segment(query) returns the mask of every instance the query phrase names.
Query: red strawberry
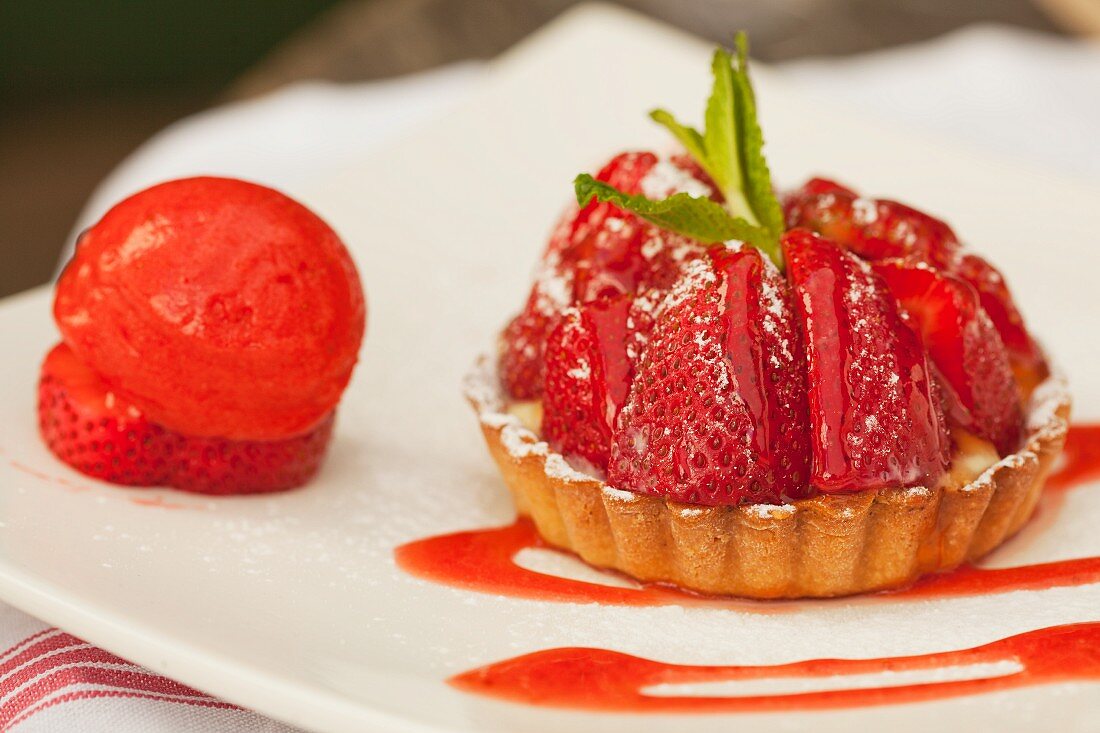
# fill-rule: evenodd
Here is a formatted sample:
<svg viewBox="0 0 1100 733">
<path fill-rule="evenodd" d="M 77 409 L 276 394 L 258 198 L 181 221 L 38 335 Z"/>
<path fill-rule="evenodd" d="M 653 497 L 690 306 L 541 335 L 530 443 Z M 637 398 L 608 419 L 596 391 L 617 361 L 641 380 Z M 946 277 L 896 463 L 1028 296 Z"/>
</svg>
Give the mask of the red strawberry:
<svg viewBox="0 0 1100 733">
<path fill-rule="evenodd" d="M 855 192 L 825 179 L 813 179 L 786 197 L 784 205 L 788 226 L 810 228 L 868 260 L 906 257 L 933 265 L 970 283 L 978 292 L 982 303 L 998 331 L 1017 369 L 1042 375 L 1046 370 L 1041 352 L 1031 338 L 1001 274 L 982 258 L 964 251 L 955 234 L 945 222 L 894 201 L 859 198 Z"/>
<path fill-rule="evenodd" d="M 505 394 L 516 400 L 529 400 L 539 398 L 543 391 L 544 350 L 546 335 L 556 322 L 561 309 L 567 307 L 571 299 L 571 292 L 566 292 L 567 300 L 559 300 L 555 297 L 559 290 L 571 291 L 571 286 L 553 289 L 552 295 L 545 292 L 537 280 L 522 311 L 509 322 L 500 336 L 498 350 L 498 369 Z"/>
<path fill-rule="evenodd" d="M 889 291 L 867 264 L 834 244 L 802 228 L 787 232 L 782 243 L 806 342 L 814 485 L 826 492 L 848 492 L 888 485 L 933 484 L 945 469 L 949 447 L 942 416 L 938 412 L 925 354 L 919 338 L 904 322 Z"/>
<path fill-rule="evenodd" d="M 181 436 L 173 471 L 166 481 L 167 485 L 183 490 L 209 494 L 236 494 L 261 493 L 286 490 L 304 485 L 316 474 L 322 464 L 334 425 L 334 414 L 330 414 L 318 427 L 303 435 L 276 441 L 242 441 Z"/>
<path fill-rule="evenodd" d="M 808 494 L 808 425 L 802 348 L 792 321 L 786 282 L 758 250 L 747 247 L 739 251 L 712 250 L 710 256 L 687 263 L 685 275 L 669 292 L 636 374 L 613 439 L 608 481 L 617 487 L 686 502 L 711 505 L 780 501 Z"/>
<path fill-rule="evenodd" d="M 48 353 L 41 370 L 38 411 L 40 430 L 49 449 L 63 461 L 85 474 L 117 484 L 140 486 L 163 485 L 208 494 L 231 494 L 277 491 L 300 486 L 315 474 L 323 459 L 333 426 L 332 414 L 306 435 L 268 442 L 191 437 L 172 432 L 147 420 L 138 409 L 112 390 L 98 375 L 82 364 L 67 346 L 60 343 Z"/>
<path fill-rule="evenodd" d="M 982 307 L 987 313 L 1009 353 L 1013 365 L 1018 371 L 1035 372 L 1040 378 L 1046 374 L 1047 368 L 1041 351 L 1026 329 L 1023 319 L 1000 272 L 980 256 L 966 253 L 958 255 L 949 265 L 948 271 L 966 281 L 977 291 Z"/>
<path fill-rule="evenodd" d="M 946 404 L 950 416 L 960 426 L 994 443 L 1003 455 L 1018 448 L 1022 416 L 1008 355 L 997 331 L 981 306 L 977 293 L 964 281 L 938 272 L 927 265 L 909 264 L 900 260 L 889 260 L 876 265 L 875 270 L 885 280 L 894 296 L 915 322 L 930 357 L 943 379 Z"/>
<path fill-rule="evenodd" d="M 941 262 L 959 249 L 959 242 L 953 231 L 944 222 L 898 202 L 860 198 L 854 191 L 826 179 L 815 178 L 785 198 L 784 207 L 788 226 L 809 228 L 864 258 L 874 260 L 912 255 L 931 263 Z"/>
<path fill-rule="evenodd" d="M 626 398 L 631 376 L 631 362 L 627 355 L 628 319 L 633 297 L 626 293 L 602 298 L 581 306 L 567 309 L 547 339 L 546 354 L 546 383 L 542 429 L 543 436 L 558 451 L 569 457 L 580 457 L 601 471 L 606 471 L 610 450 L 613 424 Z"/>
<path fill-rule="evenodd" d="M 636 292 L 654 282 L 666 285 L 672 281 L 686 252 L 699 252 L 703 248 L 682 236 L 662 231 L 642 219 L 611 204 L 593 201 L 584 208 L 567 214 L 552 236 L 524 310 L 509 323 L 501 337 L 499 370 L 505 391 L 514 399 L 534 399 L 542 395 L 545 341 L 562 310 L 573 303 L 585 303 L 603 296 Z M 714 191 L 709 182 L 695 178 L 697 167 L 689 167 L 685 158 L 661 162 L 651 153 L 624 153 L 615 157 L 597 174 L 597 178 L 631 194 L 642 193 L 646 176 L 659 166 L 656 184 L 692 182 L 703 191 Z"/>
<path fill-rule="evenodd" d="M 642 220 L 611 205 L 593 202 L 582 209 L 569 212 L 555 230 L 544 254 L 535 283 L 523 310 L 506 327 L 502 335 L 499 352 L 499 370 L 506 393 L 514 399 L 533 399 L 542 396 L 545 341 L 562 310 L 578 299 L 589 300 L 608 290 L 624 292 L 636 285 L 641 258 L 631 256 L 639 251 L 643 235 L 650 227 Z M 639 193 L 641 181 L 657 161 L 655 154 L 643 152 L 619 154 L 597 174 L 597 178 L 630 193 Z M 592 261 L 598 256 L 598 266 Z"/>
<path fill-rule="evenodd" d="M 644 259 L 638 251 L 653 227 L 642 219 L 611 204 L 593 201 L 586 206 L 567 214 L 553 234 L 542 263 L 569 280 L 576 300 L 592 300 L 608 290 L 619 292 L 633 292 L 644 269 Z M 597 173 L 596 178 L 630 194 L 641 194 L 643 180 L 658 163 L 657 155 L 647 152 L 628 152 L 617 155 Z"/>
<path fill-rule="evenodd" d="M 137 409 L 111 391 L 99 376 L 87 369 L 63 343 L 50 350 L 42 366 L 39 385 L 38 415 L 41 434 L 50 450 L 69 465 L 91 476 L 124 485 L 157 485 L 168 471 L 169 449 L 164 440 L 164 430 L 146 421 Z"/>
<path fill-rule="evenodd" d="M 852 190 L 835 181 L 823 178 L 812 178 L 804 184 L 802 188 L 792 194 L 794 196 L 802 195 L 805 196 L 811 196 L 831 193 L 845 195 L 857 196 L 857 194 Z"/>
</svg>

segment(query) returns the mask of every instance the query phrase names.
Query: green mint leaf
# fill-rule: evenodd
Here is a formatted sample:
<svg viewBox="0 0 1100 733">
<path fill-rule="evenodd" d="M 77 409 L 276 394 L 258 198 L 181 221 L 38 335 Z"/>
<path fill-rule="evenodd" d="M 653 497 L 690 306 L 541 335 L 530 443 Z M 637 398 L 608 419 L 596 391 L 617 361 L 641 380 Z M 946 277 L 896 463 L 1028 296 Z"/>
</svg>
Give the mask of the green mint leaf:
<svg viewBox="0 0 1100 733">
<path fill-rule="evenodd" d="M 781 206 L 774 193 L 770 171 L 763 153 L 763 135 L 758 121 L 754 93 L 748 71 L 748 42 L 744 32 L 739 32 L 735 37 L 737 69 L 732 75 L 735 117 L 734 126 L 737 131 L 738 154 L 742 179 L 741 189 L 758 222 L 777 237 L 781 236 L 786 226 Z"/>
<path fill-rule="evenodd" d="M 705 127 L 702 133 L 678 122 L 667 110 L 655 110 L 650 117 L 669 130 L 712 179 L 724 198 L 724 205 L 732 217 L 753 226 L 767 236 L 769 252 L 778 250 L 776 243 L 785 229 L 782 210 L 772 188 L 770 171 L 763 153 L 763 136 L 757 119 L 756 102 L 748 71 L 747 41 L 744 32 L 736 35 L 734 53 L 718 48 L 712 58 L 713 86 L 705 109 Z"/>
<path fill-rule="evenodd" d="M 587 174 L 580 174 L 574 181 L 577 200 L 582 207 L 594 199 L 611 204 L 642 217 L 662 228 L 677 232 L 705 244 L 712 244 L 735 240 L 746 242 L 757 247 L 779 264 L 781 260 L 776 239 L 766 230 L 732 214 L 722 205 L 707 198 L 694 197 L 686 193 L 679 193 L 657 202 L 643 196 L 627 194 Z"/>
<path fill-rule="evenodd" d="M 668 111 L 661 109 L 657 109 L 650 112 L 650 118 L 667 129 L 681 144 L 690 155 L 704 167 L 710 176 L 710 172 L 704 162 L 707 158 L 705 144 L 701 134 L 693 128 L 681 124 Z"/>
<path fill-rule="evenodd" d="M 757 223 L 751 207 L 741 194 L 741 163 L 739 153 L 736 100 L 731 54 L 720 48 L 715 51 L 712 61 L 713 87 L 705 109 L 705 128 L 703 134 L 707 162 L 705 166 L 726 200 L 726 205 L 735 216 L 741 216 L 753 223 Z"/>
</svg>

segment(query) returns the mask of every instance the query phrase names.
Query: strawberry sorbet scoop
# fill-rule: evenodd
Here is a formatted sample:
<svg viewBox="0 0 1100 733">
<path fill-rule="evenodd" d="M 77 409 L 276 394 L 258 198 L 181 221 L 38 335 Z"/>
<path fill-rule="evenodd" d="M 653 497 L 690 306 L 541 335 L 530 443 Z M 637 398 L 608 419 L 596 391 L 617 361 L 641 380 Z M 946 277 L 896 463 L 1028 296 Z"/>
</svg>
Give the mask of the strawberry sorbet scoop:
<svg viewBox="0 0 1100 733">
<path fill-rule="evenodd" d="M 365 301 L 355 266 L 335 231 L 304 206 L 269 188 L 233 179 L 206 177 L 164 182 L 122 201 L 84 234 L 57 287 L 54 314 L 65 341 L 77 358 L 156 424 L 181 435 L 259 441 L 279 440 L 308 433 L 322 423 L 335 407 L 355 365 L 365 326 Z"/>
</svg>

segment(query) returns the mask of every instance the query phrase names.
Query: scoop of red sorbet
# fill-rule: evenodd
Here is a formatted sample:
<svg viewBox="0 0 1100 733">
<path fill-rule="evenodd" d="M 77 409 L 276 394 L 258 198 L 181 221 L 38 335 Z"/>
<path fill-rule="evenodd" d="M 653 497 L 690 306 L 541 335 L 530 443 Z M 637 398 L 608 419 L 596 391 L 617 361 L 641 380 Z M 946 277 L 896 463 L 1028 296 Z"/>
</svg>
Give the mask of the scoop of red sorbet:
<svg viewBox="0 0 1100 733">
<path fill-rule="evenodd" d="M 302 205 L 272 189 L 239 180 L 205 177 L 165 182 L 120 202 L 81 237 L 76 253 L 58 282 L 53 313 L 66 342 L 78 357 L 145 412 L 151 420 L 181 434 L 253 440 L 275 440 L 309 431 L 333 410 L 352 373 L 365 328 L 365 301 L 356 268 L 341 240 L 327 224 Z"/>
</svg>

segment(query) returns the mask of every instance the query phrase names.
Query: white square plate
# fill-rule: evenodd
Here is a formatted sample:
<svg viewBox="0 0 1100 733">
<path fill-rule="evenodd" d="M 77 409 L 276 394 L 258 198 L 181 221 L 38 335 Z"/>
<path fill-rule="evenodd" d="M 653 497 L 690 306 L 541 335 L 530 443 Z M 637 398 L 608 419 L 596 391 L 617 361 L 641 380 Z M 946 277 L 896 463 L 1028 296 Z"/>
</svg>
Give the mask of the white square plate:
<svg viewBox="0 0 1100 733">
<path fill-rule="evenodd" d="M 698 664 L 770 664 L 817 657 L 879 657 L 967 648 L 1040 627 L 1100 619 L 1100 585 L 939 600 L 873 598 L 784 605 L 782 614 L 713 607 L 623 608 L 510 599 L 439 586 L 404 574 L 393 563 L 394 546 L 433 534 L 507 523 L 513 512 L 459 390 L 460 376 L 526 294 L 529 274 L 553 221 L 571 195 L 571 178 L 624 148 L 668 145 L 644 113 L 658 103 L 691 120 L 699 116 L 708 84 L 708 46 L 636 16 L 598 6 L 573 12 L 496 63 L 486 84 L 461 107 L 365 160 L 352 160 L 312 182 L 304 199 L 338 228 L 357 258 L 369 294 L 369 327 L 360 370 L 344 399 L 330 462 L 309 488 L 276 497 L 215 500 L 165 491 L 129 491 L 85 479 L 54 460 L 37 438 L 33 411 L 38 363 L 56 337 L 44 289 L 0 303 L 0 597 L 119 654 L 211 693 L 307 728 L 338 731 L 686 731 L 726 725 L 742 730 L 863 728 L 888 723 L 896 732 L 976 723 L 1005 730 L 1084 727 L 1100 713 L 1100 687 L 1072 682 L 900 707 L 729 717 L 600 715 L 529 707 L 469 696 L 444 684 L 451 674 L 524 653 L 559 646 L 598 646 L 665 661 Z M 1100 192 L 1005 162 L 992 161 L 808 103 L 763 68 L 756 74 L 770 159 L 779 182 L 789 186 L 818 171 L 941 213 L 1006 271 L 1032 324 L 1072 377 L 1079 415 L 1100 415 L 1100 382 L 1090 374 L 1097 360 L 1094 212 Z M 989 561 L 1005 566 L 1100 554 L 1100 495 L 1079 489 L 1057 516 L 1037 522 Z"/>
</svg>

